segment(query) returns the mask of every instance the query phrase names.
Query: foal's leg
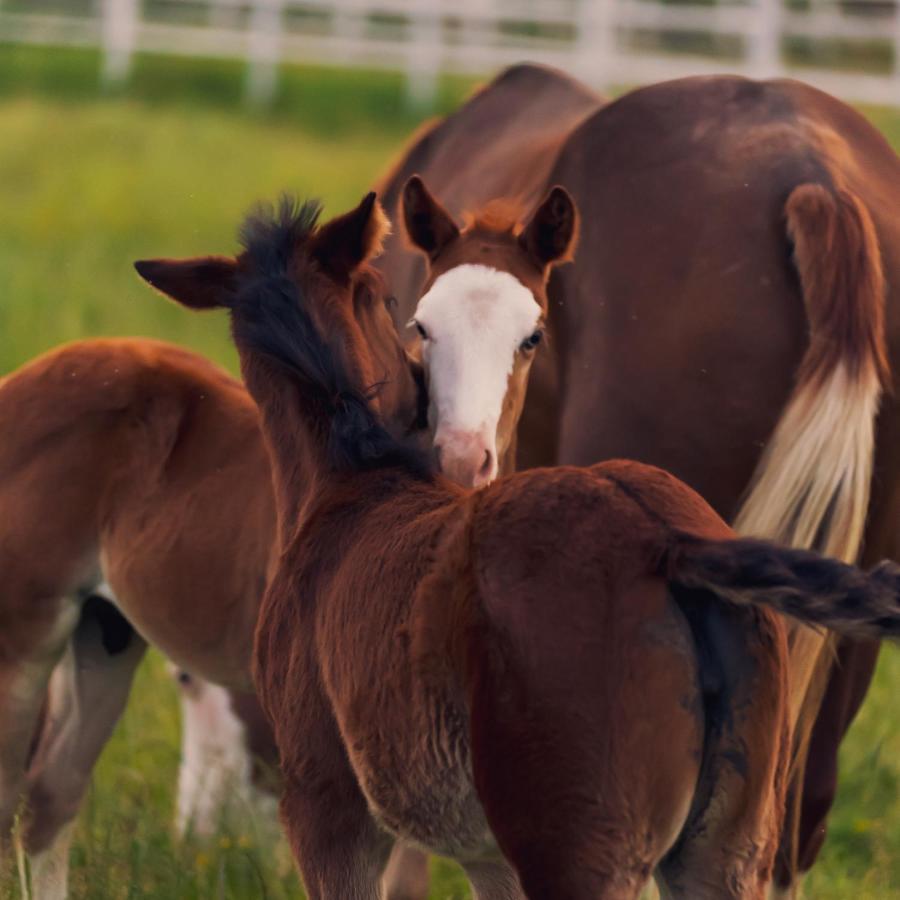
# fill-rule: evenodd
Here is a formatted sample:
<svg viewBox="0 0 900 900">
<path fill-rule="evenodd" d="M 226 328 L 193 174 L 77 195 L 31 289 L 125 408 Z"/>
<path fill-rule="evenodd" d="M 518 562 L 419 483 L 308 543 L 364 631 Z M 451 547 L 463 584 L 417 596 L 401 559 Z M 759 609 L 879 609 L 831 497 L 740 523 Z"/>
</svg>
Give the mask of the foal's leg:
<svg viewBox="0 0 900 900">
<path fill-rule="evenodd" d="M 28 599 L 20 603 L 11 602 L 18 596 L 26 597 L 27 591 L 17 591 L 15 585 L 7 582 L 0 612 L 0 859 L 8 851 L 10 834 L 25 788 L 25 772 L 52 670 L 62 654 L 67 640 L 77 622 L 78 610 L 76 602 L 67 598 Z"/>
<path fill-rule="evenodd" d="M 72 821 L 62 827 L 57 833 L 48 848 L 32 856 L 29 861 L 31 888 L 35 900 L 66 900 L 68 892 L 69 854 L 76 823 Z"/>
<path fill-rule="evenodd" d="M 227 810 L 240 808 L 249 813 L 252 803 L 251 779 L 253 763 L 244 726 L 231 707 L 231 696 L 228 690 L 178 669 L 175 673 L 179 686 L 182 726 L 181 761 L 179 769 L 176 811 L 176 832 L 182 837 L 190 830 L 200 837 L 212 837 Z"/>
<path fill-rule="evenodd" d="M 422 850 L 399 842 L 395 845 L 384 874 L 385 897 L 389 900 L 424 900 L 428 897 L 429 883 L 428 855 Z"/>
<path fill-rule="evenodd" d="M 800 872 L 806 872 L 811 868 L 824 842 L 826 831 L 826 819 L 833 803 L 837 788 L 837 754 L 840 742 L 846 734 L 862 704 L 875 672 L 880 646 L 879 642 L 844 639 L 838 642 L 837 657 L 833 664 L 823 703 L 813 729 L 805 774 L 800 831 L 799 858 Z"/>
<path fill-rule="evenodd" d="M 464 868 L 470 882 L 476 900 L 524 900 L 525 896 L 514 869 L 509 864 L 502 860 L 492 860 L 464 864 Z"/>
<path fill-rule="evenodd" d="M 772 653 L 781 643 L 775 623 L 769 619 L 758 622 L 756 628 L 749 621 L 744 646 L 723 647 L 729 651 L 728 660 L 737 664 L 737 678 L 725 673 L 721 707 L 707 719 L 705 778 L 699 793 L 704 799 L 702 808 L 683 832 L 677 848 L 660 863 L 658 875 L 662 896 L 668 900 L 764 900 L 771 885 L 779 836 L 782 829 L 791 740 L 787 711 L 787 684 L 784 662 Z"/>
<path fill-rule="evenodd" d="M 28 771 L 28 813 L 24 837 L 26 849 L 30 856 L 33 894 L 41 900 L 64 900 L 67 894 L 68 851 L 73 824 L 94 766 L 125 706 L 134 673 L 145 652 L 146 645 L 114 607 L 101 597 L 90 597 L 83 605 L 81 619 L 60 662 L 54 670 L 50 680 L 43 723 Z"/>
<path fill-rule="evenodd" d="M 377 826 L 368 811 L 365 801 L 346 762 L 342 760 L 337 767 L 330 763 L 308 769 L 309 775 L 301 780 L 287 778 L 281 804 L 281 814 L 294 856 L 298 863 L 308 900 L 380 900 L 384 897 L 383 876 L 394 839 Z"/>
<path fill-rule="evenodd" d="M 620 593 L 602 595 L 588 570 L 553 594 L 551 585 L 515 585 L 508 595 L 485 595 L 489 622 L 471 633 L 472 760 L 476 786 L 493 833 L 506 858 L 513 863 L 528 900 L 637 900 L 655 865 L 676 840 L 688 815 L 698 776 L 703 722 L 692 700 L 699 693 L 689 633 L 662 582 L 638 580 Z"/>
</svg>

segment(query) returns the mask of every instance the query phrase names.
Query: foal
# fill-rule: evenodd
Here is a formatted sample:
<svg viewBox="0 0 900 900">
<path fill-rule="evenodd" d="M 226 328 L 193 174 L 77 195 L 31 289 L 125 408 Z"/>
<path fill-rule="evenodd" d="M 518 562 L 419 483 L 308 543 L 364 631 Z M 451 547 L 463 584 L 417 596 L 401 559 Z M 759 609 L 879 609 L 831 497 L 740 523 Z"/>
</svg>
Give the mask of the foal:
<svg viewBox="0 0 900 900">
<path fill-rule="evenodd" d="M 275 727 L 285 781 L 281 812 L 310 898 L 375 899 L 390 845 L 401 836 L 462 863 L 479 898 L 635 898 L 655 870 L 673 898 L 762 897 L 771 874 L 783 804 L 790 736 L 784 612 L 817 624 L 865 635 L 900 634 L 900 570 L 888 563 L 867 576 L 843 564 L 759 541 L 739 540 L 694 492 L 661 470 L 629 462 L 523 472 L 476 492 L 466 491 L 433 474 L 429 459 L 390 435 L 381 424 L 372 361 L 352 313 L 354 296 L 379 284 L 369 265 L 386 227 L 372 193 L 356 210 L 317 228 L 318 206 L 283 204 L 277 216 L 248 219 L 239 258 L 138 262 L 138 271 L 161 290 L 190 308 L 227 307 L 247 386 L 258 404 L 274 465 L 281 546 L 278 565 L 263 599 L 255 646 L 257 691 Z"/>
<path fill-rule="evenodd" d="M 250 689 L 252 636 L 275 542 L 276 519 L 270 464 L 261 436 L 257 409 L 241 384 L 198 355 L 166 343 L 138 339 L 80 341 L 46 353 L 0 382 L 0 573 L 0 862 L 22 794 L 27 797 L 22 840 L 31 860 L 32 890 L 40 900 L 64 900 L 71 829 L 94 765 L 126 704 L 133 675 L 149 641 L 191 672 L 217 683 L 185 687 L 184 758 L 179 782 L 178 823 L 201 831 L 215 827 L 216 804 L 230 779 L 252 776 L 251 761 L 277 766 L 277 754 Z M 406 427 L 417 416 L 417 389 L 405 359 L 392 344 L 375 347 L 386 412 Z M 376 341 L 384 329 L 370 325 L 382 317 L 390 328 L 388 311 L 361 298 L 356 310 L 361 329 Z M 227 741 L 248 740 L 254 759 L 234 760 L 241 750 Z M 393 888 L 415 865 L 407 853 Z M 397 900 L 413 895 L 396 891 Z"/>
<path fill-rule="evenodd" d="M 435 429 L 434 441 L 442 472 L 463 486 L 479 486 L 516 469 L 517 431 L 535 358 L 542 370 L 535 382 L 538 386 L 552 378 L 553 355 L 534 353 L 544 337 L 549 308 L 547 285 L 554 268 L 573 259 L 578 237 L 579 218 L 575 203 L 564 187 L 553 187 L 527 220 L 511 200 L 495 200 L 470 217 L 462 230 L 432 195 L 418 176 L 411 177 L 403 190 L 403 219 L 407 240 L 428 259 L 428 269 L 412 321 L 421 343 L 421 355 L 429 389 L 429 420 Z M 543 411 L 544 431 L 549 431 L 556 411 L 546 406 L 546 390 L 529 393 L 529 403 Z"/>
</svg>

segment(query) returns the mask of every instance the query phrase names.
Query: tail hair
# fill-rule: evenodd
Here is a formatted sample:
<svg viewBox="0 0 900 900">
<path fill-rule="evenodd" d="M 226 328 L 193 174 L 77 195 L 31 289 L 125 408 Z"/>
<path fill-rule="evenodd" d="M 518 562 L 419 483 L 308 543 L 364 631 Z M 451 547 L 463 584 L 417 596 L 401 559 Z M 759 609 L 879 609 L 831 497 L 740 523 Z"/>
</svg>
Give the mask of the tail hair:
<svg viewBox="0 0 900 900">
<path fill-rule="evenodd" d="M 760 462 L 745 501 L 734 524 L 741 534 L 769 538 L 794 547 L 814 548 L 850 563 L 856 559 L 861 546 L 868 506 L 874 449 L 875 418 L 889 374 L 884 334 L 885 286 L 876 232 L 869 213 L 859 199 L 846 190 L 833 191 L 817 184 L 802 184 L 792 191 L 785 208 L 787 231 L 791 237 L 810 329 L 810 342 L 799 369 L 795 388 Z"/>
<path fill-rule="evenodd" d="M 732 603 L 767 607 L 806 623 L 860 638 L 900 638 L 900 565 L 885 560 L 867 573 L 855 567 L 810 551 L 782 547 L 767 541 L 743 538 L 719 541 L 680 537 L 667 559 L 666 572 L 671 582 L 686 588 L 707 590 Z"/>
</svg>

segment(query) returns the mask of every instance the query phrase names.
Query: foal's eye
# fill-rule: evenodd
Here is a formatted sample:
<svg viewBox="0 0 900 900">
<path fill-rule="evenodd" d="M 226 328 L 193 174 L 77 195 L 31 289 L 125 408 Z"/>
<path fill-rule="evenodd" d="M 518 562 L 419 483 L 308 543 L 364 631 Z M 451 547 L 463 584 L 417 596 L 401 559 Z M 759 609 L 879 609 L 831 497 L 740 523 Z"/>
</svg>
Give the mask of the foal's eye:
<svg viewBox="0 0 900 900">
<path fill-rule="evenodd" d="M 522 342 L 520 346 L 520 350 L 527 351 L 534 350 L 542 340 L 544 333 L 542 329 L 538 329 Z"/>
<path fill-rule="evenodd" d="M 415 327 L 419 335 L 422 340 L 428 340 L 428 333 L 424 327 L 416 320 L 413 320 L 412 323 Z"/>
</svg>

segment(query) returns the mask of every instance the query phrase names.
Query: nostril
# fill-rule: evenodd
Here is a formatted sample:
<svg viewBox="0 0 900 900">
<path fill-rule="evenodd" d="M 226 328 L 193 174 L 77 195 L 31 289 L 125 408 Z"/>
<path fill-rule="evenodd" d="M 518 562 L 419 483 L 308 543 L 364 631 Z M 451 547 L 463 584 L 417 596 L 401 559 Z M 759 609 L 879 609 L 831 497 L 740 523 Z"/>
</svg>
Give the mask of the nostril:
<svg viewBox="0 0 900 900">
<path fill-rule="evenodd" d="M 490 450 L 485 450 L 484 459 L 479 472 L 479 477 L 488 477 L 491 473 L 493 460 Z"/>
<path fill-rule="evenodd" d="M 186 686 L 190 684 L 192 679 L 191 675 L 187 672 L 183 670 L 179 671 L 176 679 L 180 685 Z"/>
</svg>

